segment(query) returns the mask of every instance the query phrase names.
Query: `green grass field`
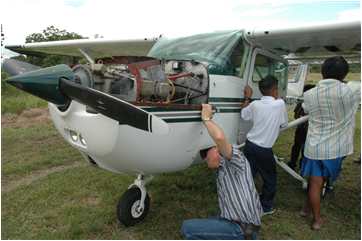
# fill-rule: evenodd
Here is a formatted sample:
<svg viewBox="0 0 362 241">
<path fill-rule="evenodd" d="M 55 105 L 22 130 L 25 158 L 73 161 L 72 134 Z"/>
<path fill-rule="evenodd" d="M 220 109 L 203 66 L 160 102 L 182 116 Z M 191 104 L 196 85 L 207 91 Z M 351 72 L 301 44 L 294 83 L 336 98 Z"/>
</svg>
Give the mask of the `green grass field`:
<svg viewBox="0 0 362 241">
<path fill-rule="evenodd" d="M 218 209 L 214 173 L 202 165 L 194 166 L 184 171 L 156 176 L 148 186 L 149 193 L 151 197 L 151 209 L 145 221 L 133 227 L 127 228 L 119 224 L 116 215 L 116 206 L 119 198 L 133 181 L 135 177 L 118 175 L 89 166 L 81 157 L 77 151 L 64 142 L 48 119 L 39 121 L 32 117 L 18 122 L 21 116 L 7 113 L 20 113 L 10 105 L 6 115 L 2 118 L 2 202 L 1 211 L 2 225 L 1 234 L 2 239 L 180 239 L 179 229 L 184 219 L 216 215 Z M 317 232 L 310 229 L 311 219 L 300 218 L 298 213 L 305 199 L 305 193 L 301 188 L 301 184 L 278 168 L 278 192 L 275 200 L 277 211 L 274 215 L 263 218 L 263 224 L 259 239 L 361 239 L 361 208 L 360 164 L 354 162 L 360 155 L 360 112 L 358 112 L 355 140 L 355 153 L 345 160 L 342 173 L 335 186 L 335 193 L 322 201 L 322 213 L 326 220 L 322 230 Z M 288 160 L 293 138 L 293 130 L 289 130 L 281 135 L 274 149 L 279 156 Z M 8 104 L 14 98 L 25 98 L 22 94 L 2 95 L 2 106 Z"/>
</svg>

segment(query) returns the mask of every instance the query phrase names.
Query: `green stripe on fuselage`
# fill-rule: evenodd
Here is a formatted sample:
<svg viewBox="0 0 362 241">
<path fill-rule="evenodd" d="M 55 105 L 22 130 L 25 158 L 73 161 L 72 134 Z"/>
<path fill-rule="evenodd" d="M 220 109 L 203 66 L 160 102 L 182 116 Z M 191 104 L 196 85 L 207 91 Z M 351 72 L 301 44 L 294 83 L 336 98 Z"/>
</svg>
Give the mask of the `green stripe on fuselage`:
<svg viewBox="0 0 362 241">
<path fill-rule="evenodd" d="M 182 118 L 166 119 L 162 119 L 167 123 L 173 123 L 188 122 L 199 122 L 203 121 L 201 119 L 201 117 L 197 117 L 199 118 Z"/>
</svg>

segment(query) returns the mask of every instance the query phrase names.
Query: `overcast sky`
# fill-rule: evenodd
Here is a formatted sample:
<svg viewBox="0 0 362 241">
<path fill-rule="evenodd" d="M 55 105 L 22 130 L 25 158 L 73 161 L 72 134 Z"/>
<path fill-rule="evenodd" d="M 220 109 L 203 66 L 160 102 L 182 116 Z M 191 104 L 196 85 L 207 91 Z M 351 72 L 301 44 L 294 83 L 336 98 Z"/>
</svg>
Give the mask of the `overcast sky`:
<svg viewBox="0 0 362 241">
<path fill-rule="evenodd" d="M 1 0 L 0 19 L 5 37 L 4 44 L 8 45 L 21 44 L 25 42 L 25 37 L 31 33 L 40 32 L 50 25 L 91 38 L 98 34 L 105 38 L 120 39 L 128 39 L 163 36 L 173 37 L 217 30 L 236 29 L 265 26 L 280 27 L 318 22 L 360 19 L 360 1 L 346 1 L 276 0 L 222 0 L 216 1 L 202 0 L 63 0 Z"/>
</svg>

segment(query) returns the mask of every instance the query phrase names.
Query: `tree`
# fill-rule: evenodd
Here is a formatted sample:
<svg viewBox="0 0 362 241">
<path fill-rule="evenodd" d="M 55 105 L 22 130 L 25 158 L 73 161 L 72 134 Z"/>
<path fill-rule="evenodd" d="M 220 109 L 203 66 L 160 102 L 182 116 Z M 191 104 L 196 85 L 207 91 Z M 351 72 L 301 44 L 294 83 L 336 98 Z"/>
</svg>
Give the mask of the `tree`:
<svg viewBox="0 0 362 241">
<path fill-rule="evenodd" d="M 74 39 L 84 39 L 85 37 L 73 32 L 69 32 L 65 30 L 61 30 L 52 25 L 48 27 L 40 33 L 32 33 L 26 37 L 26 43 L 44 42 L 51 41 L 67 40 Z M 70 57 L 66 56 L 50 55 L 45 55 L 43 56 L 29 56 L 26 58 L 26 62 L 43 67 L 51 66 L 63 63 L 73 64 L 79 61 L 79 58 Z M 18 59 L 22 57 L 16 57 Z"/>
</svg>

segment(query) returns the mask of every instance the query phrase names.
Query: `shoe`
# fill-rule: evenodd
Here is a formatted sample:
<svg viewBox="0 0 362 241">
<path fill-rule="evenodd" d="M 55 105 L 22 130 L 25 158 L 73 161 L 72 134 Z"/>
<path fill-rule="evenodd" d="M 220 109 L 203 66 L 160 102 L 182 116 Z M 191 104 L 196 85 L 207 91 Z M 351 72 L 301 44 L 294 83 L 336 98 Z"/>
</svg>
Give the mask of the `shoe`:
<svg viewBox="0 0 362 241">
<path fill-rule="evenodd" d="M 321 229 L 322 221 L 321 219 L 319 222 L 315 221 L 313 222 L 312 227 L 311 225 L 312 230 L 316 230 L 317 231 Z"/>
<path fill-rule="evenodd" d="M 263 215 L 262 216 L 274 214 L 272 213 L 275 213 L 275 209 L 271 208 L 267 209 L 263 209 Z"/>
</svg>

